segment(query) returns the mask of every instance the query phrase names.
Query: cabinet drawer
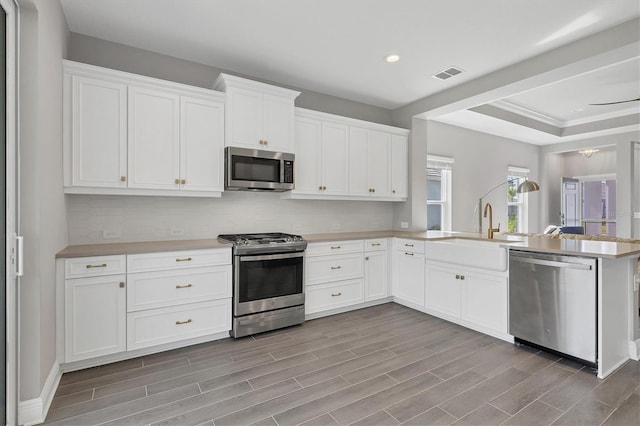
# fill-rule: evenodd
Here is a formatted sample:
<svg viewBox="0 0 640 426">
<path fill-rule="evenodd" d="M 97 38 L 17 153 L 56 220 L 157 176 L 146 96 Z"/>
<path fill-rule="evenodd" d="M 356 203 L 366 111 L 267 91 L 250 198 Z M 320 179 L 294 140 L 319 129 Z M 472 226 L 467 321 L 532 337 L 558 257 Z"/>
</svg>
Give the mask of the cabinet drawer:
<svg viewBox="0 0 640 426">
<path fill-rule="evenodd" d="M 398 238 L 396 241 L 396 250 L 414 253 L 418 253 L 422 254 L 425 253 L 425 246 L 424 241 L 407 239 Z"/>
<path fill-rule="evenodd" d="M 309 314 L 352 305 L 364 302 L 364 279 L 357 279 L 313 286 L 306 289 L 305 299 L 305 312 Z"/>
<path fill-rule="evenodd" d="M 362 240 L 353 240 L 351 241 L 323 242 L 319 243 L 312 243 L 308 245 L 306 252 L 307 257 L 335 254 L 350 253 L 362 252 L 364 249 L 364 245 Z"/>
<path fill-rule="evenodd" d="M 387 239 L 372 239 L 370 240 L 366 240 L 364 241 L 365 249 L 366 252 L 373 251 L 386 250 L 387 248 Z"/>
<path fill-rule="evenodd" d="M 232 297 L 232 265 L 214 267 L 197 268 L 186 270 L 138 273 L 128 274 L 127 305 L 128 312 L 209 300 Z"/>
<path fill-rule="evenodd" d="M 306 260 L 306 284 L 311 285 L 328 282 L 339 281 L 347 279 L 363 277 L 364 272 L 363 257 L 363 253 L 356 253 L 337 256 L 323 256 L 308 258 Z"/>
<path fill-rule="evenodd" d="M 65 278 L 75 278 L 121 274 L 125 273 L 126 269 L 126 257 L 123 255 L 116 255 L 112 256 L 99 256 L 65 259 Z"/>
<path fill-rule="evenodd" d="M 132 350 L 223 332 L 229 331 L 231 327 L 231 299 L 218 300 L 136 312 L 127 314 L 127 350 Z"/>
<path fill-rule="evenodd" d="M 208 266 L 214 266 L 231 264 L 231 250 L 227 248 L 220 249 L 180 251 L 129 255 L 127 261 L 127 273 L 177 269 Z"/>
</svg>

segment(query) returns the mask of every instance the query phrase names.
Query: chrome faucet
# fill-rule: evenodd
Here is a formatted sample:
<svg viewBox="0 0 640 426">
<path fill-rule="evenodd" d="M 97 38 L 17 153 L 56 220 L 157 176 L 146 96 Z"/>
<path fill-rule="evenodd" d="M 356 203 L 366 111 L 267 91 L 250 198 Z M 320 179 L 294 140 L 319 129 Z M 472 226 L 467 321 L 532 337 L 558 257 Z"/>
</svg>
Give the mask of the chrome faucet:
<svg viewBox="0 0 640 426">
<path fill-rule="evenodd" d="M 497 228 L 493 228 L 492 219 L 492 207 L 490 203 L 486 203 L 484 210 L 484 218 L 488 217 L 487 216 L 487 210 L 489 214 L 489 225 L 487 233 L 488 233 L 488 239 L 493 239 L 494 233 L 496 232 L 500 232 L 500 225 L 499 223 Z"/>
</svg>

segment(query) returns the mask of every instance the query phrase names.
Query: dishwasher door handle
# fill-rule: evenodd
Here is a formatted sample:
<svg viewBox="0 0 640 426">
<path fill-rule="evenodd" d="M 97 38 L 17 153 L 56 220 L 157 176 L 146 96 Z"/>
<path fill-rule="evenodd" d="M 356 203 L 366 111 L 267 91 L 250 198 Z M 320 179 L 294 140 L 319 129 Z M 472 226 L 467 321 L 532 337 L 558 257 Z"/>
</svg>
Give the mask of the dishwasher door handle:
<svg viewBox="0 0 640 426">
<path fill-rule="evenodd" d="M 574 263 L 563 262 L 546 260 L 520 257 L 512 256 L 510 260 L 530 264 L 562 268 L 576 269 L 583 270 L 591 270 L 592 266 L 590 265 Z"/>
</svg>

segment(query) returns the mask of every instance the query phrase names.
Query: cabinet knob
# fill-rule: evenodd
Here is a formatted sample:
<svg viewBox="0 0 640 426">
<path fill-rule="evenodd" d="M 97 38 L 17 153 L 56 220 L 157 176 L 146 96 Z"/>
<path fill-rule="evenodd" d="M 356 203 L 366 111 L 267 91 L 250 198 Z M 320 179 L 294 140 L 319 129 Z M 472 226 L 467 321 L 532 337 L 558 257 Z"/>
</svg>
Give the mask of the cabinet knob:
<svg viewBox="0 0 640 426">
<path fill-rule="evenodd" d="M 460 279 L 460 275 L 458 274 L 456 274 L 455 278 L 458 279 Z"/>
<path fill-rule="evenodd" d="M 182 179 L 180 183 L 183 185 L 187 184 L 186 183 L 186 179 Z"/>
<path fill-rule="evenodd" d="M 460 275 L 460 279 L 463 280 L 465 280 L 465 276 L 464 275 Z"/>
<path fill-rule="evenodd" d="M 121 176 L 120 179 L 121 182 L 126 182 L 126 176 Z"/>
<path fill-rule="evenodd" d="M 180 179 L 176 178 L 174 181 L 175 184 L 180 184 Z"/>
<path fill-rule="evenodd" d="M 125 282 L 119 282 L 119 288 L 125 288 Z"/>
<path fill-rule="evenodd" d="M 328 188 L 325 186 L 323 186 L 323 190 L 326 190 Z"/>
<path fill-rule="evenodd" d="M 372 188 L 372 192 L 375 193 L 375 188 Z"/>
<path fill-rule="evenodd" d="M 369 259 L 368 255 L 366 258 L 365 256 L 365 261 L 368 261 Z"/>
<path fill-rule="evenodd" d="M 395 195 L 396 191 L 397 190 L 392 190 L 392 194 L 393 192 Z"/>
<path fill-rule="evenodd" d="M 318 186 L 320 187 L 317 189 L 322 190 L 322 186 Z"/>
<path fill-rule="evenodd" d="M 264 140 L 264 145 L 268 145 L 268 141 L 266 140 Z"/>
</svg>

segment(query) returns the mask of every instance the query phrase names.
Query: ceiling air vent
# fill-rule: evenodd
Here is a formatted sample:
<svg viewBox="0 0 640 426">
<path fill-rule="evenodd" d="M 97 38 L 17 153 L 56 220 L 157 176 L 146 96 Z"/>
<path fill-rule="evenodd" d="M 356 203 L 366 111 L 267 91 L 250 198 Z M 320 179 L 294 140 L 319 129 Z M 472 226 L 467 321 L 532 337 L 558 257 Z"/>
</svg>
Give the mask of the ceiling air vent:
<svg viewBox="0 0 640 426">
<path fill-rule="evenodd" d="M 459 74 L 463 72 L 464 71 L 454 66 L 452 66 L 432 76 L 434 77 L 441 80 L 445 80 Z"/>
</svg>

